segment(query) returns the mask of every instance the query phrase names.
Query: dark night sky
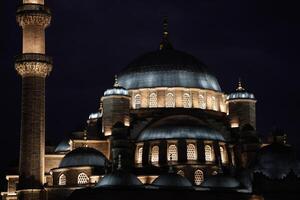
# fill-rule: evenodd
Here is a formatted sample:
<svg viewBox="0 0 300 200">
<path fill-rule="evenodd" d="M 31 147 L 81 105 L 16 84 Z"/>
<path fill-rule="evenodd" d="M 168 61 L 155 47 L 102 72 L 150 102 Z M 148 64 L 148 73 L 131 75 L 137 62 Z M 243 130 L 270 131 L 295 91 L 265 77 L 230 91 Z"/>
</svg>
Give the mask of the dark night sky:
<svg viewBox="0 0 300 200">
<path fill-rule="evenodd" d="M 299 105 L 300 101 L 299 67 L 300 23 L 298 7 L 292 0 L 284 0 L 280 1 L 268 0 L 155 0 L 148 1 L 136 0 L 91 0 L 87 1 L 77 0 L 48 0 L 47 3 L 52 10 L 53 16 L 52 24 L 47 30 L 47 54 L 53 56 L 54 62 L 54 69 L 47 81 L 46 116 L 46 137 L 55 144 L 69 132 L 81 128 L 90 113 L 97 111 L 99 104 L 99 100 L 106 88 L 111 87 L 115 75 L 133 59 L 144 52 L 157 49 L 161 38 L 162 28 L 161 22 L 164 15 L 169 16 L 169 28 L 171 40 L 175 48 L 192 54 L 208 65 L 210 70 L 216 75 L 223 91 L 230 92 L 235 88 L 238 77 L 242 77 L 248 90 L 254 93 L 258 99 L 257 108 L 257 121 L 259 134 L 267 135 L 274 126 L 282 128 L 287 132 L 289 141 L 293 145 L 300 151 Z M 0 78 L 1 100 L 1 136 L 0 154 L 1 158 L 0 171 L 2 176 L 5 169 L 18 157 L 21 101 L 21 79 L 15 74 L 13 57 L 21 52 L 21 33 L 15 21 L 16 0 L 1 0 L 0 5 Z"/>
</svg>

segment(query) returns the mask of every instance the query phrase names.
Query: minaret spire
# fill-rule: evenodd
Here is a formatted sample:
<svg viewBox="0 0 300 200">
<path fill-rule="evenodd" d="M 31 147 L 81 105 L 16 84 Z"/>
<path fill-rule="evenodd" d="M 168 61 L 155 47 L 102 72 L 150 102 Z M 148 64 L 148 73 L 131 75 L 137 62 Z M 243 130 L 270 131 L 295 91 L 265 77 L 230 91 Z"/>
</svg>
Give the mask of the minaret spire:
<svg viewBox="0 0 300 200">
<path fill-rule="evenodd" d="M 169 37 L 168 39 L 169 34 L 168 25 L 168 17 L 166 16 L 164 16 L 163 21 L 163 33 L 162 40 L 160 44 L 160 50 L 170 49 L 174 49 L 173 48 L 170 42 L 169 41 Z"/>
</svg>

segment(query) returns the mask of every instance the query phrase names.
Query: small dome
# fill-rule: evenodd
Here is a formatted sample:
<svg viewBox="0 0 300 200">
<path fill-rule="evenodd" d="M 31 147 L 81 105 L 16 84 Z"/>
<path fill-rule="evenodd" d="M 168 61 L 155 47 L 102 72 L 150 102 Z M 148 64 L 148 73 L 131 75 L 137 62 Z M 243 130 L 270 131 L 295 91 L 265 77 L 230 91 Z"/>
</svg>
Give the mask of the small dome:
<svg viewBox="0 0 300 200">
<path fill-rule="evenodd" d="M 243 88 L 242 85 L 241 81 L 239 81 L 238 86 L 235 92 L 232 93 L 227 96 L 227 100 L 246 99 L 255 100 L 256 100 L 254 94 L 250 93 Z"/>
<path fill-rule="evenodd" d="M 221 189 L 219 188 L 226 189 L 232 189 L 239 188 L 240 186 L 240 184 L 238 180 L 233 177 L 222 174 L 218 174 L 209 177 L 200 185 L 203 187 L 204 187 L 212 189 Z"/>
<path fill-rule="evenodd" d="M 54 151 L 57 153 L 63 153 L 67 152 L 71 150 L 70 140 L 66 140 L 66 139 L 62 141 L 57 145 L 57 146 Z"/>
<path fill-rule="evenodd" d="M 104 96 L 117 95 L 122 95 L 127 96 L 129 95 L 128 90 L 124 89 L 126 88 L 120 87 L 115 87 L 111 89 L 107 89 L 104 93 Z"/>
<path fill-rule="evenodd" d="M 167 117 L 155 122 L 151 125 L 143 130 L 138 137 L 138 141 L 156 140 L 167 139 L 177 139 L 181 138 L 188 139 L 199 139 L 216 140 L 223 141 L 225 140 L 222 134 L 217 131 L 202 124 L 200 120 L 194 117 L 186 115 L 175 115 Z"/>
<path fill-rule="evenodd" d="M 115 76 L 115 80 L 114 87 L 112 89 L 108 89 L 104 92 L 104 96 L 117 95 L 127 96 L 129 95 L 128 90 L 124 88 L 119 85 L 117 76 Z"/>
<path fill-rule="evenodd" d="M 87 166 L 104 167 L 107 160 L 105 156 L 100 152 L 97 150 L 93 148 L 85 147 L 79 147 L 66 154 L 60 163 L 59 168 L 73 167 L 82 166 Z"/>
<path fill-rule="evenodd" d="M 274 179 L 281 179 L 285 178 L 292 170 L 299 178 L 300 176 L 300 164 L 299 160 L 297 160 L 296 154 L 293 148 L 292 147 L 285 144 L 277 143 L 275 142 L 271 144 L 263 147 L 259 150 L 252 164 L 251 163 L 254 173 L 261 173 L 269 178 Z"/>
<path fill-rule="evenodd" d="M 192 188 L 192 185 L 188 179 L 178 174 L 174 173 L 166 173 L 168 174 L 163 174 L 156 178 L 152 183 L 153 186 L 161 187 L 166 188 Z"/>
<path fill-rule="evenodd" d="M 117 171 L 110 174 L 105 175 L 96 186 L 97 188 L 106 187 L 143 187 L 143 185 L 141 181 L 134 175 L 130 173 L 119 171 Z"/>
</svg>

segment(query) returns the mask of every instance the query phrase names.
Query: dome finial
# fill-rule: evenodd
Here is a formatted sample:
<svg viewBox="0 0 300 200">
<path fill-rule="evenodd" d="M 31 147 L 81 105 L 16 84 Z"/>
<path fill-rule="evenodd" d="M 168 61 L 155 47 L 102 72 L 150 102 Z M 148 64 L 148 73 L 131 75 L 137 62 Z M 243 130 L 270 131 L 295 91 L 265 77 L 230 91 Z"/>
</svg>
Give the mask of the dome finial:
<svg viewBox="0 0 300 200">
<path fill-rule="evenodd" d="M 168 37 L 168 17 L 166 16 L 164 16 L 163 21 L 163 37 L 166 38 Z"/>
<path fill-rule="evenodd" d="M 118 78 L 116 74 L 115 77 L 114 87 L 119 87 L 120 86 L 118 82 Z"/>
<path fill-rule="evenodd" d="M 242 87 L 242 83 L 241 78 L 239 78 L 237 90 L 236 88 L 236 91 L 243 91 L 246 90 Z"/>
<path fill-rule="evenodd" d="M 160 50 L 167 49 L 172 49 L 172 45 L 170 43 L 168 39 L 169 32 L 168 27 L 168 18 L 169 17 L 165 16 L 163 18 L 163 36 L 162 40 L 160 44 Z"/>
</svg>

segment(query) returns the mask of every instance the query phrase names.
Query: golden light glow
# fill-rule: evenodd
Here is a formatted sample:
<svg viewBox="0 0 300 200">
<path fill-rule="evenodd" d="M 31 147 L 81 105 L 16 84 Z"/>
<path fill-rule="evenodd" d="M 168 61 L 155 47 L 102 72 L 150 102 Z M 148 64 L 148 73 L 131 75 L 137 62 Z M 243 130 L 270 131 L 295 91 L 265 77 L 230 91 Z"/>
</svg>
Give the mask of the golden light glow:
<svg viewBox="0 0 300 200">
<path fill-rule="evenodd" d="M 163 107 L 170 108 L 174 107 L 187 108 L 193 108 L 213 110 L 223 112 L 227 112 L 226 99 L 226 95 L 223 93 L 204 89 L 196 88 L 172 87 L 158 87 L 154 88 L 144 88 L 128 90 L 131 97 L 131 108 L 135 109 L 146 108 L 159 108 Z"/>
</svg>

